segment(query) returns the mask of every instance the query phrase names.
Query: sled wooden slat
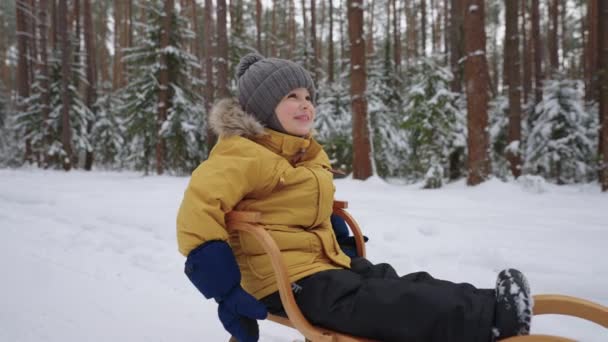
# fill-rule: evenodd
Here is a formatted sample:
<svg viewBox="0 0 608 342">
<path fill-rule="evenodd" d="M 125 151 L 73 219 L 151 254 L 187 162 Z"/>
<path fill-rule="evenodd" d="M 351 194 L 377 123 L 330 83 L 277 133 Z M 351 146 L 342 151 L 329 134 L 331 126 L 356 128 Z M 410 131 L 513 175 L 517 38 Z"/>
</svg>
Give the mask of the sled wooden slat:
<svg viewBox="0 0 608 342">
<path fill-rule="evenodd" d="M 273 239 L 260 222 L 262 217 L 259 212 L 232 211 L 226 215 L 227 229 L 252 234 L 270 257 L 282 304 L 288 318 L 269 314 L 268 319 L 274 322 L 296 329 L 305 336 L 307 342 L 375 342 L 374 340 L 347 335 L 314 326 L 308 322 L 297 305 L 291 289 L 286 265 L 278 247 Z M 534 315 L 555 314 L 573 316 L 594 322 L 608 329 L 608 307 L 580 298 L 562 295 L 550 294 L 534 295 Z M 343 218 L 355 237 L 357 251 L 359 255 L 365 256 L 365 245 L 363 235 L 359 226 L 352 216 L 345 210 L 349 205 L 344 201 L 335 201 L 333 207 L 334 213 Z M 576 341 L 565 337 L 535 334 L 535 335 L 512 337 L 501 341 L 507 342 L 573 342 Z M 230 342 L 236 342 L 235 338 L 231 338 Z"/>
<path fill-rule="evenodd" d="M 534 334 L 534 335 L 523 336 L 513 337 L 501 340 L 499 342 L 576 342 L 576 340 L 558 336 Z"/>
<path fill-rule="evenodd" d="M 572 316 L 584 319 L 593 322 L 602 326 L 608 329 L 608 307 L 580 298 L 570 296 L 553 294 L 534 295 L 534 315 L 552 314 L 556 314 Z"/>
</svg>

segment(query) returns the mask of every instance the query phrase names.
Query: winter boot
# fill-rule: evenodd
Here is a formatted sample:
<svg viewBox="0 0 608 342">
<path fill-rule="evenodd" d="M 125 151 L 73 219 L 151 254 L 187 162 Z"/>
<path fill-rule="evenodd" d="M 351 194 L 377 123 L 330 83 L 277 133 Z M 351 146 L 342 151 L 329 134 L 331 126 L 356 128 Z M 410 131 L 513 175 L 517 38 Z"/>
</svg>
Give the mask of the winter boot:
<svg viewBox="0 0 608 342">
<path fill-rule="evenodd" d="M 509 337 L 529 334 L 532 315 L 533 303 L 528 282 L 524 275 L 519 271 L 515 269 L 508 269 L 501 271 L 498 275 L 496 285 L 496 295 L 495 318 L 493 332 L 496 341 Z"/>
</svg>

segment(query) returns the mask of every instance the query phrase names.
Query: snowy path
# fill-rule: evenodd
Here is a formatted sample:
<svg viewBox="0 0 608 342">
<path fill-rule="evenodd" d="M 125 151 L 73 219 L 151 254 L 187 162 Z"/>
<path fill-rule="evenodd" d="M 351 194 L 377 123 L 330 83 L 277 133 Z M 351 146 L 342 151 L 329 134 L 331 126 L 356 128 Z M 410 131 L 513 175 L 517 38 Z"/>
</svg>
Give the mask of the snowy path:
<svg viewBox="0 0 608 342">
<path fill-rule="evenodd" d="M 174 219 L 188 178 L 162 177 L 142 177 L 137 173 L 71 172 L 25 170 L 0 170 L 0 268 L 2 275 L 0 286 L 0 341 L 227 341 L 227 336 L 216 317 L 216 305 L 196 292 L 182 273 L 183 258 L 176 250 Z M 369 258 L 376 262 L 389 261 L 401 273 L 425 270 L 437 277 L 469 282 L 481 287 L 493 287 L 496 272 L 505 267 L 516 267 L 527 273 L 534 293 L 560 293 L 580 296 L 608 305 L 608 195 L 599 193 L 596 186 L 545 186 L 543 193 L 530 191 L 515 183 L 509 184 L 493 181 L 471 189 L 458 182 L 438 191 L 425 191 L 413 186 L 387 185 L 376 178 L 364 183 L 348 180 L 337 181 L 337 198 L 349 200 L 351 211 L 371 240 L 368 244 Z M 608 330 L 576 319 L 547 316 L 537 318 L 533 327 L 534 332 L 557 333 L 585 341 L 608 341 Z M 263 321 L 261 341 L 285 342 L 302 339 L 297 333 Z"/>
</svg>

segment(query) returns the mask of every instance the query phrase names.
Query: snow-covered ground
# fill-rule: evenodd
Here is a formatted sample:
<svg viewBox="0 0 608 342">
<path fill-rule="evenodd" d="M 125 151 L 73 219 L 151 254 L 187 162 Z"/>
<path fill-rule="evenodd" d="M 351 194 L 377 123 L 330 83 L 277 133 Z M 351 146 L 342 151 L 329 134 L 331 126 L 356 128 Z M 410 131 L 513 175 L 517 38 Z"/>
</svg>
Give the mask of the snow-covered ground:
<svg viewBox="0 0 608 342">
<path fill-rule="evenodd" d="M 184 259 L 177 251 L 175 236 L 175 215 L 188 179 L 165 176 L 143 177 L 136 173 L 42 171 L 37 169 L 0 170 L 0 341 L 147 341 L 227 341 L 228 337 L 216 317 L 216 303 L 203 299 L 182 273 Z M 422 190 L 415 186 L 389 185 L 375 178 L 365 182 L 338 179 L 336 198 L 349 200 L 350 210 L 370 238 L 368 245 L 369 258 L 375 262 L 389 261 L 402 273 L 424 270 L 435 276 L 459 282 L 470 282 L 480 287 L 493 287 L 496 273 L 504 267 L 517 267 L 528 275 L 533 292 L 576 295 L 608 306 L 608 195 L 600 193 L 596 185 L 566 186 L 541 185 L 533 187 L 493 180 L 473 188 L 466 187 L 462 181 L 438 190 Z M 574 318 L 539 316 L 533 323 L 533 332 L 560 334 L 583 341 L 608 341 L 608 329 Z M 261 322 L 261 341 L 285 341 L 304 340 L 298 333 L 269 322 Z"/>
</svg>

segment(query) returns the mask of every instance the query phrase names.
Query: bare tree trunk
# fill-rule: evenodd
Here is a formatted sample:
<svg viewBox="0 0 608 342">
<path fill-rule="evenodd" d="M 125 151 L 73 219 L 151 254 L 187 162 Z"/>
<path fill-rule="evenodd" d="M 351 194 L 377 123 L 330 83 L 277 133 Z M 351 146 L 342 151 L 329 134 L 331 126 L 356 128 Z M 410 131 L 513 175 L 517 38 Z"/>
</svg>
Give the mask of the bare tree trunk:
<svg viewBox="0 0 608 342">
<path fill-rule="evenodd" d="M 374 54 L 374 34 L 373 36 L 374 28 L 374 20 L 375 4 L 375 0 L 371 0 L 368 2 L 369 10 L 369 15 L 367 35 L 366 52 L 367 56 L 373 56 Z"/>
<path fill-rule="evenodd" d="M 114 0 L 113 4 L 114 16 L 114 47 L 113 70 L 113 90 L 115 91 L 122 87 L 122 68 L 123 64 L 121 60 L 122 56 L 121 36 L 120 34 L 121 30 L 122 16 L 124 15 L 123 10 L 121 5 L 123 1 L 119 0 Z"/>
<path fill-rule="evenodd" d="M 558 4 L 558 0 L 550 0 L 548 8 L 550 21 L 549 24 L 549 51 L 550 63 L 551 69 L 550 74 L 557 72 L 559 68 L 558 47 L 558 11 L 559 13 Z"/>
<path fill-rule="evenodd" d="M 211 107 L 214 101 L 214 88 L 215 90 L 213 73 L 214 57 L 215 53 L 213 43 L 215 41 L 213 11 L 213 0 L 205 0 L 204 15 L 204 30 L 205 34 L 204 45 L 205 54 L 204 58 L 205 72 L 205 88 L 204 92 L 205 102 L 205 111 L 208 115 L 211 111 Z M 209 125 L 207 125 L 206 143 L 209 150 L 212 148 L 216 140 L 215 134 Z"/>
<path fill-rule="evenodd" d="M 57 30 L 58 26 L 57 1 L 58 0 L 51 0 L 51 30 L 50 34 L 51 38 L 51 43 L 52 51 L 57 51 L 57 45 L 58 37 Z"/>
<path fill-rule="evenodd" d="M 190 20 L 192 24 L 192 29 L 194 32 L 194 37 L 191 44 L 192 52 L 197 58 L 198 61 L 202 62 L 202 57 L 200 45 L 200 41 L 201 37 L 199 35 L 198 18 L 197 11 L 198 5 L 196 0 L 190 0 L 190 5 L 191 9 L 190 14 Z M 201 75 L 203 72 L 202 67 L 201 69 Z"/>
<path fill-rule="evenodd" d="M 436 4 L 436 0 L 430 0 L 430 15 L 431 37 L 431 50 L 433 54 L 437 51 L 438 51 L 437 44 L 438 40 L 437 35 L 437 29 L 436 25 L 437 21 L 434 14 L 435 12 Z"/>
<path fill-rule="evenodd" d="M 333 26 L 333 0 L 329 0 L 329 36 L 328 41 L 329 39 L 328 46 L 328 81 L 331 85 L 334 81 L 334 72 L 335 74 L 334 68 L 335 64 L 334 57 L 334 49 Z"/>
<path fill-rule="evenodd" d="M 228 41 L 226 21 L 226 0 L 218 0 L 217 3 L 217 58 L 216 62 L 217 64 L 217 89 L 219 98 L 225 98 L 231 96 L 228 87 Z"/>
<path fill-rule="evenodd" d="M 426 2 L 426 0 L 420 0 L 421 23 L 421 44 L 422 42 L 421 49 L 421 54 L 422 56 L 426 56 L 426 42 L 427 38 L 426 34 L 427 28 L 426 30 L 427 23 Z"/>
<path fill-rule="evenodd" d="M 98 54 L 96 60 L 99 60 L 99 65 L 96 71 L 99 75 L 100 83 L 103 84 L 110 81 L 110 67 L 108 63 L 111 59 L 110 53 L 105 42 L 108 40 L 108 13 L 104 11 L 103 15 L 97 16 L 94 17 L 95 25 L 94 32 L 96 32 L 96 38 L 95 42 L 97 54 Z"/>
<path fill-rule="evenodd" d="M 63 158 L 63 166 L 64 170 L 69 171 L 72 167 L 72 163 L 73 155 L 71 141 L 71 126 L 69 114 L 70 105 L 69 84 L 71 77 L 71 46 L 68 35 L 68 24 L 66 15 L 58 15 L 58 34 L 61 38 L 62 82 L 62 116 L 61 135 L 63 148 L 66 154 Z M 67 13 L 67 0 L 59 0 L 58 9 L 58 13 Z"/>
<path fill-rule="evenodd" d="M 523 103 L 527 104 L 530 97 L 532 86 L 532 54 L 531 41 L 527 33 L 527 24 L 526 8 L 527 0 L 521 0 L 521 29 L 523 42 L 522 46 L 523 56 Z"/>
<path fill-rule="evenodd" d="M 30 80 L 30 84 L 35 81 L 35 71 L 38 67 L 37 35 L 36 29 L 37 23 L 37 18 L 35 12 L 36 5 L 34 0 L 29 0 L 28 9 L 29 14 L 27 15 L 28 29 L 29 34 L 30 38 L 28 41 L 29 45 L 29 66 L 28 70 L 30 74 L 29 76 Z"/>
<path fill-rule="evenodd" d="M 540 32 L 539 17 L 539 5 L 538 0 L 532 0 L 532 37 L 534 49 L 534 63 L 535 85 L 535 103 L 537 104 L 542 101 L 542 83 L 543 79 L 542 64 L 542 52 Z"/>
<path fill-rule="evenodd" d="M 587 101 L 594 101 L 598 100 L 597 72 L 598 68 L 598 51 L 599 53 L 598 44 L 599 41 L 598 36 L 598 0 L 587 0 L 587 22 L 588 28 L 587 43 L 585 49 L 586 60 L 585 75 L 585 96 Z"/>
<path fill-rule="evenodd" d="M 597 33 L 599 50 L 598 54 L 600 81 L 600 123 L 601 127 L 600 140 L 600 153 L 602 157 L 601 177 L 602 191 L 608 191 L 608 125 L 605 123 L 608 123 L 608 22 L 605 18 L 608 18 L 608 2 L 604 1 L 598 1 L 598 9 L 597 13 L 598 31 Z M 600 21 L 599 18 L 605 19 Z"/>
<path fill-rule="evenodd" d="M 74 65 L 80 65 L 80 38 L 81 34 L 80 19 L 80 0 L 73 0 L 73 15 L 72 20 L 73 22 L 69 25 L 73 25 L 74 35 L 73 34 L 74 39 L 73 43 L 74 47 L 73 59 Z M 80 89 L 79 78 L 74 75 L 73 76 L 74 87 L 77 89 Z M 77 159 L 78 155 L 73 156 Z"/>
<path fill-rule="evenodd" d="M 484 0 L 466 0 L 464 24 L 464 35 L 466 60 L 465 65 L 465 77 L 467 98 L 468 146 L 468 172 L 467 185 L 476 185 L 486 180 L 490 172 L 490 162 L 488 154 L 488 135 L 487 131 L 488 121 L 487 111 L 488 107 L 488 89 L 486 53 L 486 47 L 484 15 Z"/>
<path fill-rule="evenodd" d="M 289 30 L 288 58 L 290 59 L 294 57 L 294 52 L 297 48 L 296 43 L 296 32 L 295 9 L 295 5 L 294 0 L 289 0 L 289 16 L 288 23 Z"/>
<path fill-rule="evenodd" d="M 417 38 L 416 19 L 414 4 L 410 1 L 406 1 L 405 5 L 407 26 L 406 32 L 407 36 L 407 59 L 410 63 L 414 58 L 418 56 L 418 45 Z"/>
<path fill-rule="evenodd" d="M 521 69 L 519 47 L 518 16 L 518 1 L 505 0 L 506 14 L 506 43 L 504 49 L 504 62 L 507 67 L 506 72 L 508 76 L 509 116 L 509 120 L 508 139 L 510 148 L 514 149 L 519 146 L 521 138 L 521 110 L 520 87 L 521 86 L 520 75 Z M 515 151 L 511 150 L 507 151 L 507 158 L 509 161 L 512 173 L 515 178 L 519 177 L 521 173 L 521 159 L 519 153 L 519 148 Z"/>
<path fill-rule="evenodd" d="M 301 0 L 302 14 L 303 26 L 304 42 L 303 40 L 304 46 L 304 65 L 306 69 L 310 69 L 309 58 L 310 58 L 309 53 L 308 45 L 309 43 L 309 34 L 308 21 L 306 13 L 307 12 L 306 7 L 306 0 Z"/>
<path fill-rule="evenodd" d="M 85 100 L 87 107 L 93 110 L 97 95 L 97 83 L 96 72 L 97 68 L 96 61 L 96 54 L 94 42 L 94 36 L 92 18 L 91 0 L 84 0 L 84 35 L 86 54 L 86 72 L 88 85 L 87 87 Z M 93 151 L 87 151 L 86 153 L 84 170 L 91 170 L 94 159 Z M 91 132 L 93 123 L 89 121 L 87 131 L 89 133 Z"/>
<path fill-rule="evenodd" d="M 340 9 L 341 7 L 339 19 L 340 43 L 340 74 L 344 74 L 346 67 L 346 51 L 345 44 L 346 44 L 345 40 L 346 40 L 344 32 L 344 1 L 346 0 L 339 0 L 340 2 Z"/>
<path fill-rule="evenodd" d="M 160 135 L 160 130 L 164 122 L 166 121 L 168 109 L 170 105 L 169 100 L 169 72 L 168 57 L 166 52 L 162 52 L 160 56 L 159 89 L 158 112 L 156 130 L 156 166 L 157 174 L 163 174 L 165 169 L 165 141 Z M 174 4 L 173 0 L 164 0 L 164 17 L 162 21 L 162 28 L 160 36 L 160 49 L 163 50 L 168 47 L 170 42 L 171 24 L 173 18 Z"/>
<path fill-rule="evenodd" d="M 47 17 L 47 12 L 48 4 L 46 0 L 40 0 L 39 7 L 39 21 L 40 43 L 40 52 L 41 60 L 39 66 L 39 70 L 41 77 L 41 106 L 43 121 L 43 126 L 42 128 L 44 139 L 43 143 L 46 145 L 50 144 L 48 137 L 49 135 L 48 119 L 50 114 L 50 93 L 48 65 L 47 42 L 47 34 L 48 30 Z M 48 155 L 44 153 L 42 162 L 45 169 L 48 165 Z"/>
<path fill-rule="evenodd" d="M 313 76 L 316 83 L 318 80 L 318 53 L 317 49 L 316 28 L 316 5 L 315 0 L 310 0 L 310 7 L 311 19 L 310 26 L 311 24 L 310 37 L 310 44 L 312 49 L 312 53 L 310 66 L 313 72 Z"/>
<path fill-rule="evenodd" d="M 276 16 L 278 7 L 277 4 L 277 0 L 273 0 L 272 5 L 272 16 L 271 21 L 272 19 L 271 28 L 271 33 L 268 39 L 270 40 L 270 53 L 271 57 L 278 57 L 277 50 L 277 39 L 276 39 L 278 34 L 277 27 L 277 21 Z"/>
<path fill-rule="evenodd" d="M 8 44 L 9 46 L 8 37 L 7 26 L 3 24 L 0 24 L 0 81 L 7 87 L 10 83 L 10 72 L 9 68 L 6 63 L 7 58 Z M 7 20 L 7 13 L 0 10 L 0 23 L 5 23 Z"/>
<path fill-rule="evenodd" d="M 366 71 L 366 67 L 365 44 L 363 28 L 363 5 L 362 0 L 348 0 L 348 14 L 349 36 L 351 47 L 351 100 L 353 115 L 353 178 L 364 180 L 372 176 L 371 151 L 371 144 L 367 116 L 366 81 L 367 76 Z"/>
<path fill-rule="evenodd" d="M 400 26 L 400 12 L 397 6 L 396 0 L 392 0 L 393 16 L 393 45 L 394 43 L 393 51 L 393 55 L 395 67 L 395 71 L 399 74 L 401 73 L 401 49 Z"/>
<path fill-rule="evenodd" d="M 16 0 L 16 7 L 17 53 L 18 51 L 17 70 L 16 80 L 17 86 L 17 109 L 22 112 L 25 111 L 25 104 L 24 100 L 29 97 L 30 82 L 28 56 L 28 35 L 26 15 L 25 11 L 27 7 L 25 5 L 24 0 Z M 32 156 L 31 145 L 30 140 L 26 139 L 25 161 L 31 161 Z"/>
<path fill-rule="evenodd" d="M 442 35 L 443 33 L 444 48 L 443 52 L 445 56 L 445 62 L 446 66 L 449 63 L 448 56 L 450 49 L 450 38 L 449 40 L 450 35 L 448 34 L 449 30 L 449 22 L 450 18 L 449 13 L 449 0 L 443 0 L 443 30 Z"/>
<path fill-rule="evenodd" d="M 256 47 L 259 53 L 262 53 L 262 44 L 261 40 L 262 30 L 262 26 L 261 22 L 262 18 L 262 5 L 261 0 L 256 0 L 256 14 L 255 18 L 256 22 Z"/>
<path fill-rule="evenodd" d="M 462 69 L 460 64 L 460 60 L 463 55 L 463 0 L 452 0 L 451 5 L 451 14 L 450 37 L 451 35 L 450 44 L 450 61 L 451 67 L 454 77 L 451 87 L 451 90 L 458 93 L 462 93 Z"/>
</svg>

